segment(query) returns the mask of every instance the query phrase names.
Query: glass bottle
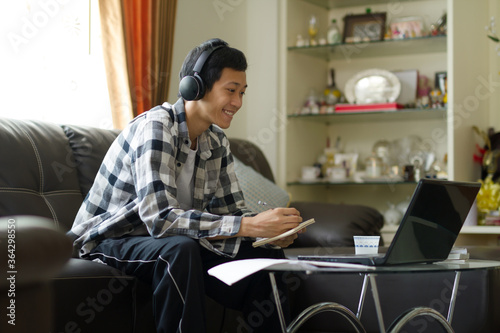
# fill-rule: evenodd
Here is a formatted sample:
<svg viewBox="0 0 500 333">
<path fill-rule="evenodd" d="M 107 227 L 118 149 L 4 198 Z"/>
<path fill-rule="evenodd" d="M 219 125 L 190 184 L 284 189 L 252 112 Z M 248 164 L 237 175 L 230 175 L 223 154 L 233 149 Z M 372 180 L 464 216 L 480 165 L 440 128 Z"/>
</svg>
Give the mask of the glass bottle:
<svg viewBox="0 0 500 333">
<path fill-rule="evenodd" d="M 309 24 L 308 33 L 310 37 L 310 44 L 311 46 L 315 46 L 317 45 L 316 36 L 318 32 L 318 23 L 317 19 L 314 15 L 310 17 Z"/>
<path fill-rule="evenodd" d="M 336 19 L 332 19 L 331 23 L 328 30 L 327 37 L 328 44 L 336 44 L 341 42 L 341 39 L 340 30 L 336 22 Z"/>
<path fill-rule="evenodd" d="M 334 168 L 336 167 L 335 162 L 335 150 L 330 148 L 326 148 L 325 150 L 325 154 L 327 159 L 325 163 L 323 164 L 322 169 L 322 173 L 326 179 L 331 179 Z"/>
<path fill-rule="evenodd" d="M 366 177 L 374 178 L 378 178 L 382 175 L 381 168 L 382 160 L 373 153 L 372 154 L 372 155 L 365 159 L 365 164 L 366 170 L 365 168 L 366 173 Z"/>
<path fill-rule="evenodd" d="M 327 87 L 324 92 L 326 103 L 327 105 L 332 106 L 333 106 L 338 103 L 342 102 L 342 94 L 341 92 L 336 85 L 335 80 L 335 72 L 333 68 L 329 71 L 328 75 L 329 74 L 327 78 L 328 84 L 327 82 Z M 334 111 L 333 107 L 332 110 L 327 112 L 327 113 L 334 112 Z"/>
</svg>

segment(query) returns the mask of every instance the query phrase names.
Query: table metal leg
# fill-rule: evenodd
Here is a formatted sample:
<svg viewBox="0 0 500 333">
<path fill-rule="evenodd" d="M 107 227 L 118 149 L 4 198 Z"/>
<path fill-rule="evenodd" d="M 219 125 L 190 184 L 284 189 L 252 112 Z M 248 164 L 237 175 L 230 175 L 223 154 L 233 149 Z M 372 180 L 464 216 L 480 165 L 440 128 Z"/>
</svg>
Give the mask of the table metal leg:
<svg viewBox="0 0 500 333">
<path fill-rule="evenodd" d="M 296 333 L 301 326 L 308 320 L 315 315 L 322 312 L 333 312 L 342 315 L 351 325 L 357 333 L 365 333 L 366 331 L 361 323 L 354 313 L 344 306 L 337 303 L 329 302 L 324 302 L 313 305 L 302 311 L 296 319 L 292 322 L 288 328 L 287 333 Z"/>
<path fill-rule="evenodd" d="M 287 328 L 277 286 L 275 276 L 273 272 L 269 272 L 270 279 L 276 306 L 280 322 L 282 333 L 294 333 L 308 320 L 313 316 L 319 313 L 327 311 L 338 313 L 348 320 L 356 332 L 362 333 L 366 331 L 360 321 L 365 299 L 368 281 L 370 283 L 378 320 L 380 332 L 386 332 L 376 280 L 376 274 L 364 274 L 363 283 L 358 306 L 358 310 L 356 315 L 346 307 L 337 303 L 330 302 L 326 302 L 313 305 L 301 312 L 297 318 Z M 411 309 L 397 318 L 390 326 L 388 333 L 397 333 L 411 320 L 420 316 L 428 316 L 433 318 L 449 333 L 455 332 L 451 326 L 458 293 L 458 288 L 461 276 L 461 271 L 456 271 L 447 317 L 447 319 L 437 311 L 431 308 L 425 307 L 419 307 Z"/>
<path fill-rule="evenodd" d="M 309 307 L 300 313 L 298 317 L 293 321 L 287 329 L 280 300 L 279 293 L 276 282 L 275 276 L 273 272 L 269 272 L 270 281 L 272 286 L 273 294 L 280 322 L 282 333 L 294 333 L 308 320 L 315 315 L 319 313 L 328 311 L 337 313 L 343 316 L 350 323 L 357 333 L 364 333 L 366 332 L 363 326 L 359 320 L 354 314 L 354 313 L 344 306 L 336 303 L 328 302 L 316 304 Z"/>
<path fill-rule="evenodd" d="M 452 293 L 450 300 L 449 308 L 447 318 L 448 323 L 451 325 L 452 320 L 456 302 L 458 290 L 459 283 L 460 281 L 461 274 L 460 270 L 455 272 L 455 276 Z"/>
<path fill-rule="evenodd" d="M 363 280 L 362 288 L 361 290 L 356 317 L 359 319 L 361 318 L 362 312 L 364 305 L 365 298 L 369 279 L 367 274 L 362 274 L 364 275 Z"/>
<path fill-rule="evenodd" d="M 385 326 L 380 302 L 378 290 L 376 282 L 376 274 L 367 274 L 370 280 L 371 287 L 372 289 L 372 293 L 375 305 L 378 320 L 380 332 L 386 332 L 385 330 Z"/>
<path fill-rule="evenodd" d="M 389 329 L 387 333 L 397 333 L 401 331 L 408 322 L 417 317 L 422 316 L 426 316 L 434 318 L 436 321 L 438 323 L 444 328 L 447 333 L 454 333 L 454 331 L 450 324 L 443 315 L 442 315 L 437 311 L 431 308 L 425 307 L 419 307 L 412 309 L 403 314 L 397 319 L 393 323 Z"/>
<path fill-rule="evenodd" d="M 271 283 L 273 293 L 277 312 L 279 317 L 282 333 L 287 333 L 287 331 L 286 324 L 282 307 L 276 282 L 275 276 L 273 272 L 269 272 L 269 276 Z"/>
<path fill-rule="evenodd" d="M 396 333 L 400 331 L 408 322 L 417 317 L 422 316 L 428 316 L 433 318 L 449 333 L 453 333 L 454 331 L 451 325 L 457 297 L 458 295 L 458 288 L 461 276 L 461 272 L 456 270 L 455 276 L 447 317 L 447 319 L 437 311 L 431 308 L 425 307 L 418 307 L 410 310 L 403 314 L 393 322 L 393 323 L 387 332 L 392 333 Z"/>
</svg>

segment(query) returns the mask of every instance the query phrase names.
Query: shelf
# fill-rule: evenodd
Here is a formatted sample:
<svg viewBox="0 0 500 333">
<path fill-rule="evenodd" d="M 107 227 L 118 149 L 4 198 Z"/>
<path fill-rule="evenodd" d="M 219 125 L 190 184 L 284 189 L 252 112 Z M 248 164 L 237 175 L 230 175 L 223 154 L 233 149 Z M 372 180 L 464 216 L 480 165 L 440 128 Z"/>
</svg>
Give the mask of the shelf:
<svg viewBox="0 0 500 333">
<path fill-rule="evenodd" d="M 454 246 L 461 246 L 465 247 L 470 246 L 500 246 L 500 226 L 490 226 L 468 225 L 462 227 Z M 384 241 L 384 244 L 389 245 L 397 232 L 399 225 L 384 225 L 380 232 Z"/>
<path fill-rule="evenodd" d="M 499 234 L 500 236 L 500 226 L 487 226 L 477 225 L 475 226 L 465 226 L 461 229 L 460 233 L 465 234 Z"/>
<path fill-rule="evenodd" d="M 368 182 L 357 182 L 353 181 L 337 182 L 325 182 L 327 181 L 310 182 L 292 181 L 287 183 L 288 186 L 344 186 L 349 185 L 347 186 L 356 185 L 414 185 L 414 186 L 418 183 L 414 182 L 394 181 L 395 182 L 390 181 Z"/>
<path fill-rule="evenodd" d="M 427 53 L 446 52 L 447 48 L 447 40 L 446 36 L 430 36 L 426 37 L 420 37 L 414 38 L 376 41 L 353 43 L 330 44 L 324 45 L 300 47 L 291 46 L 287 50 L 324 59 L 344 59 L 349 61 L 349 59 L 370 57 L 400 55 L 407 55 Z"/>
<path fill-rule="evenodd" d="M 466 225 L 461 228 L 460 234 L 483 235 L 500 235 L 500 226 L 493 226 L 471 225 Z M 381 230 L 382 233 L 395 233 L 400 225 L 385 225 Z"/>
<path fill-rule="evenodd" d="M 297 114 L 288 115 L 288 119 L 296 119 L 316 121 L 318 122 L 327 123 L 369 122 L 382 121 L 403 121 L 426 120 L 430 120 L 434 119 L 441 120 L 445 120 L 446 118 L 447 109 L 445 108 L 439 109 L 404 109 L 396 111 L 384 111 L 364 112 L 346 113 L 314 114 L 307 114 L 303 115 Z"/>
<path fill-rule="evenodd" d="M 359 6 L 369 6 L 377 4 L 384 4 L 388 2 L 387 0 L 302 0 L 304 1 L 318 6 L 327 9 L 339 8 Z M 398 2 L 412 1 L 416 1 L 414 0 L 401 0 Z"/>
</svg>

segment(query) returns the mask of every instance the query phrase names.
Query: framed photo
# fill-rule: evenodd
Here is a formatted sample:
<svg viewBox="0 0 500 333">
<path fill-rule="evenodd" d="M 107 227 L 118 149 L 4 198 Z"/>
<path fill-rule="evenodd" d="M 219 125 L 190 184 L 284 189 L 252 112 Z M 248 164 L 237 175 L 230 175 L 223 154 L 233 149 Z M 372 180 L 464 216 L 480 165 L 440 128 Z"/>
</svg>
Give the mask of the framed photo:
<svg viewBox="0 0 500 333">
<path fill-rule="evenodd" d="M 397 18 L 392 21 L 390 25 L 392 39 L 403 39 L 410 38 L 421 37 L 425 35 L 424 30 L 424 25 L 422 17 L 403 17 L 401 18 Z"/>
<path fill-rule="evenodd" d="M 370 14 L 354 15 L 348 15 L 344 17 L 344 24 L 343 43 L 350 43 L 368 41 L 378 41 L 384 39 L 386 20 L 386 13 L 368 13 Z"/>
<path fill-rule="evenodd" d="M 436 72 L 435 75 L 435 89 L 439 89 L 443 95 L 444 94 L 447 92 L 447 72 Z"/>
</svg>

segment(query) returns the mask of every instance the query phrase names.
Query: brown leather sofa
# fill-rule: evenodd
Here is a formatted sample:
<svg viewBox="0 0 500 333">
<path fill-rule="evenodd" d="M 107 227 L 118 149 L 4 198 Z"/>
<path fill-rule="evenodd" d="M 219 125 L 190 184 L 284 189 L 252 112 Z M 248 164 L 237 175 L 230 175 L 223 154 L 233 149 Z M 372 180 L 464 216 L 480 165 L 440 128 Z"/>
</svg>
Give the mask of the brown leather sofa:
<svg viewBox="0 0 500 333">
<path fill-rule="evenodd" d="M 62 232 L 69 230 L 79 206 L 91 185 L 104 155 L 118 133 L 114 131 L 75 126 L 64 126 L 36 121 L 0 119 L 0 217 L 7 219 L 21 215 L 46 217 Z M 107 266 L 73 257 L 68 260 L 67 248 L 56 257 L 47 252 L 43 259 L 56 263 L 40 280 L 40 284 L 28 284 L 18 287 L 29 294 L 31 285 L 46 285 L 42 304 L 52 305 L 52 312 L 23 311 L 18 313 L 18 320 L 40 321 L 53 326 L 51 332 L 135 332 L 146 333 L 155 331 L 151 313 L 151 290 L 136 279 Z M 296 202 L 292 206 L 297 207 L 305 218 L 313 217 L 318 221 L 296 240 L 295 247 L 285 252 L 291 256 L 302 251 L 315 251 L 332 247 L 335 252 L 340 245 L 352 250 L 352 234 L 379 234 L 383 221 L 381 214 L 370 207 L 349 205 Z M 492 282 L 490 275 L 475 274 L 465 278 L 468 288 L 457 306 L 456 326 L 467 328 L 456 332 L 469 332 L 470 323 L 484 327 L 474 332 L 493 332 L 492 327 L 499 327 L 498 319 L 494 318 L 493 311 L 499 309 L 499 276 L 495 275 L 496 283 Z M 292 312 L 296 314 L 313 302 L 325 298 L 350 305 L 359 293 L 359 276 L 328 277 L 323 276 L 303 279 L 291 289 Z M 389 318 L 410 300 L 421 298 L 435 277 L 404 278 L 392 277 L 378 286 L 392 290 L 384 301 L 384 314 Z M 271 170 L 262 152 L 254 145 L 244 140 L 232 139 L 231 143 L 232 151 L 240 160 L 254 168 L 270 180 L 274 180 Z M 208 299 L 207 312 L 210 332 L 238 332 L 238 313 L 217 306 Z M 335 317 L 319 315 L 304 326 L 303 332 L 327 332 L 348 331 L 342 321 Z M 362 319 L 369 331 L 375 331 L 373 306 L 367 300 L 367 308 Z M 500 259 L 497 249 L 488 249 L 481 254 L 488 258 Z M 27 251 L 39 251 L 40 245 L 34 239 Z M 5 285 L 0 283 L 0 301 L 5 301 Z M 469 310 L 468 304 L 474 304 L 474 318 L 464 314 Z M 0 254 L 5 257 L 3 247 Z M 410 286 L 410 293 L 405 288 Z"/>
<path fill-rule="evenodd" d="M 69 240 L 65 234 L 70 228 L 83 199 L 91 184 L 107 148 L 116 136 L 117 132 L 95 129 L 71 128 L 43 122 L 0 119 L 0 216 L 7 218 L 23 215 L 49 218 L 64 235 L 65 239 Z M 151 312 L 151 303 L 150 291 L 136 279 L 108 266 L 72 257 L 51 277 L 49 284 L 51 295 L 43 299 L 46 308 L 52 306 L 51 330 L 32 330 L 35 332 L 155 332 Z M 17 320 L 37 322 L 49 319 L 44 312 L 31 311 L 18 314 Z M 33 253 L 39 251 L 40 245 L 33 241 L 29 249 Z"/>
</svg>

